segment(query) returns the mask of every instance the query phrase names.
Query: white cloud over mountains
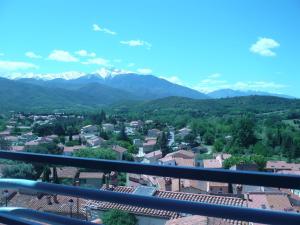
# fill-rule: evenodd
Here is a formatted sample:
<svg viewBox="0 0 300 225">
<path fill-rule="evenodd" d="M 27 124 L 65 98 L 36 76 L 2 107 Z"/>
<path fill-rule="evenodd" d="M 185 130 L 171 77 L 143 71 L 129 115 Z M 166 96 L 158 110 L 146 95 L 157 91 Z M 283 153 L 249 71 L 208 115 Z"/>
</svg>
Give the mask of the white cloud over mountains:
<svg viewBox="0 0 300 225">
<path fill-rule="evenodd" d="M 24 70 L 33 69 L 37 69 L 40 68 L 36 65 L 31 63 L 26 62 L 14 61 L 0 61 L 0 71 L 11 71 Z"/>
<path fill-rule="evenodd" d="M 190 87 L 204 93 L 208 93 L 216 90 L 223 89 L 229 89 L 247 91 L 245 90 L 264 91 L 276 91 L 287 87 L 287 86 L 283 84 L 279 84 L 272 81 L 244 81 L 230 82 L 224 79 L 219 78 L 223 75 L 219 74 L 217 75 L 219 76 L 213 75 L 208 75 L 206 79 L 202 79 L 200 82 L 195 85 Z"/>
<path fill-rule="evenodd" d="M 63 62 L 77 62 L 80 60 L 67 51 L 61 50 L 54 50 L 49 54 L 48 59 L 51 60 Z"/>
<path fill-rule="evenodd" d="M 97 32 L 101 32 L 112 35 L 116 35 L 117 33 L 107 28 L 103 28 L 101 27 L 97 24 L 93 24 L 93 30 Z"/>
<path fill-rule="evenodd" d="M 259 55 L 269 57 L 276 56 L 276 53 L 272 50 L 279 47 L 280 45 L 278 42 L 270 38 L 259 38 L 257 42 L 253 44 L 250 48 L 250 50 L 252 53 L 259 54 Z"/>
</svg>

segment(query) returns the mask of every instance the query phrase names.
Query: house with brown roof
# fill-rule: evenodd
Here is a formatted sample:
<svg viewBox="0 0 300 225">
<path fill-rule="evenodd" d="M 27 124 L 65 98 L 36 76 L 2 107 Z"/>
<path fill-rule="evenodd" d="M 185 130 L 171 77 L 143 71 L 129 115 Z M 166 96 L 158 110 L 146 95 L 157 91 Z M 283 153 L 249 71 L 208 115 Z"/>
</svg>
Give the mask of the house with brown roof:
<svg viewBox="0 0 300 225">
<path fill-rule="evenodd" d="M 284 161 L 268 161 L 266 165 L 266 166 L 265 170 L 269 172 L 275 172 L 283 170 L 300 170 L 300 164 L 296 163 L 288 163 Z"/>
<path fill-rule="evenodd" d="M 192 159 L 195 159 L 195 153 L 191 151 L 183 150 L 179 150 L 174 152 L 173 152 L 166 155 L 166 156 L 170 156 L 176 158 Z"/>
<path fill-rule="evenodd" d="M 291 212 L 296 211 L 291 204 L 291 203 L 286 193 L 250 193 L 246 195 L 247 204 L 249 208 L 263 209 L 270 210 L 280 211 Z M 256 224 L 258 223 L 254 223 L 252 224 Z"/>
<path fill-rule="evenodd" d="M 118 145 L 114 145 L 113 144 L 112 149 L 117 155 L 117 159 L 120 160 L 124 159 L 123 158 L 123 155 L 128 151 L 127 149 Z"/>
<path fill-rule="evenodd" d="M 143 149 L 145 153 L 150 153 L 148 152 L 154 151 L 155 147 L 157 143 L 157 142 L 156 138 L 149 138 L 151 139 L 146 139 L 144 143 L 143 144 Z"/>
<path fill-rule="evenodd" d="M 159 198 L 172 199 L 185 200 L 189 201 L 210 203 L 214 204 L 227 205 L 241 207 L 246 207 L 246 202 L 242 198 L 219 196 L 215 195 L 197 194 L 156 190 L 154 187 L 149 187 L 139 186 L 136 188 L 121 186 L 116 186 L 109 189 L 111 191 L 123 193 L 128 193 L 139 194 L 147 196 L 154 196 Z M 163 210 L 152 209 L 141 207 L 108 202 L 90 200 L 85 204 L 89 207 L 91 207 L 98 212 L 99 216 L 101 217 L 105 211 L 112 209 L 117 209 L 125 211 L 134 214 L 138 220 L 138 225 L 155 225 L 164 225 L 168 220 L 173 219 L 177 219 L 186 216 L 179 213 Z M 228 224 L 243 224 L 239 221 L 234 221 L 230 220 Z M 101 189 L 105 190 L 105 186 Z M 228 222 L 224 218 L 223 222 L 224 221 Z"/>
<path fill-rule="evenodd" d="M 102 185 L 103 178 L 104 174 L 101 172 L 80 172 L 79 177 L 79 182 L 80 186 L 92 188 L 99 189 Z"/>
</svg>

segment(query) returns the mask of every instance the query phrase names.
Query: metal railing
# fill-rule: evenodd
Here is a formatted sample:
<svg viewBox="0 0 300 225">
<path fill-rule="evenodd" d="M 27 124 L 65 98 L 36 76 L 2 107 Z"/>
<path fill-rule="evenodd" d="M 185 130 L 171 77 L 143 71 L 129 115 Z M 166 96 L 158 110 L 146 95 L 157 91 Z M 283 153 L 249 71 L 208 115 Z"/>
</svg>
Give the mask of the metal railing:
<svg viewBox="0 0 300 225">
<path fill-rule="evenodd" d="M 168 199 L 107 191 L 89 189 L 78 187 L 24 180 L 10 179 L 0 179 L 0 188 L 18 189 L 19 188 L 39 191 L 46 193 L 58 194 L 83 198 L 88 199 L 111 202 L 142 207 L 171 211 L 181 213 L 200 215 L 260 223 L 271 224 L 300 224 L 300 214 L 287 212 L 265 210 L 204 203 L 171 199 Z M 300 189 L 300 176 L 244 171 L 235 171 L 219 169 L 208 169 L 193 167 L 165 166 L 138 163 L 121 161 L 101 160 L 54 155 L 50 155 L 27 153 L 20 153 L 5 151 L 0 151 L 0 158 L 5 159 L 19 160 L 29 162 L 35 162 L 94 169 L 106 172 L 115 171 L 171 177 L 188 179 L 223 182 L 238 184 L 243 184 L 296 189 Z M 86 222 L 80 221 L 82 225 Z M 5 214 L 0 210 L 1 215 Z"/>
</svg>

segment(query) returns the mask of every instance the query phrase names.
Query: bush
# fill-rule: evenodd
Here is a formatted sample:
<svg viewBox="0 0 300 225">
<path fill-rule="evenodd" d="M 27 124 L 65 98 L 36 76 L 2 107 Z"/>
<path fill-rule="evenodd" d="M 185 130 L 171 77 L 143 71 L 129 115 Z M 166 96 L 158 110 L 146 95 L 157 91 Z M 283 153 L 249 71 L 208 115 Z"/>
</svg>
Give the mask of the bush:
<svg viewBox="0 0 300 225">
<path fill-rule="evenodd" d="M 114 210 L 110 210 L 104 213 L 103 218 L 103 224 L 108 225 L 135 225 L 137 224 L 137 220 L 135 216 L 132 214 L 118 210 L 112 209 Z"/>
</svg>

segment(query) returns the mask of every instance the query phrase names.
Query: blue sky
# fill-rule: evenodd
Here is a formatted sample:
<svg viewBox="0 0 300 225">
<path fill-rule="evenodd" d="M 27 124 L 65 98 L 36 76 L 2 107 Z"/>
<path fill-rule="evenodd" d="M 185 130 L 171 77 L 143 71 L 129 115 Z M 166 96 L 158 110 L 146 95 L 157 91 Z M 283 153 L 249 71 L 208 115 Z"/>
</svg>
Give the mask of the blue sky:
<svg viewBox="0 0 300 225">
<path fill-rule="evenodd" d="M 0 74 L 12 77 L 39 74 L 46 77 L 59 74 L 78 76 L 82 73 L 98 72 L 104 75 L 108 69 L 116 74 L 129 71 L 153 75 L 206 92 L 217 89 L 224 88 L 260 90 L 287 94 L 300 97 L 300 43 L 300 2 L 296 0 L 284 0 L 272 1 L 250 0 L 246 1 L 232 0 L 225 1 L 171 0 L 143 0 L 119 0 L 101 1 L 97 0 L 77 1 L 46 0 L 40 1 L 0 0 Z"/>
</svg>

